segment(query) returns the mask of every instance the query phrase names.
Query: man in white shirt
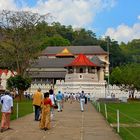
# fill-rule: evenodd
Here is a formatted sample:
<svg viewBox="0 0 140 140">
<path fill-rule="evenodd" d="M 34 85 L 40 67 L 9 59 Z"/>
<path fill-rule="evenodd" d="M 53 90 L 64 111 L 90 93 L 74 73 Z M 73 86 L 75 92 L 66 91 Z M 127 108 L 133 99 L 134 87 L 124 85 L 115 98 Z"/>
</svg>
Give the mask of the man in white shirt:
<svg viewBox="0 0 140 140">
<path fill-rule="evenodd" d="M 1 127 L 1 132 L 5 131 L 6 130 L 10 129 L 10 116 L 13 111 L 13 99 L 10 95 L 10 92 L 5 92 L 5 95 L 2 96 L 0 102 L 2 105 L 1 112 L 2 112 Z"/>
<path fill-rule="evenodd" d="M 85 94 L 83 90 L 80 94 L 80 102 L 81 112 L 85 111 L 84 110 L 85 98 Z"/>
</svg>

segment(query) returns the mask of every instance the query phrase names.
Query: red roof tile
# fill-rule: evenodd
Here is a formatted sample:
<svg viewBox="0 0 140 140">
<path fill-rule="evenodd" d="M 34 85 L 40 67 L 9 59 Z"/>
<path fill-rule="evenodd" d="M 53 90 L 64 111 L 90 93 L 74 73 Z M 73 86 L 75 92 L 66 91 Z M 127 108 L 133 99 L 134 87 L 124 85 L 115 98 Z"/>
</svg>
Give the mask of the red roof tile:
<svg viewBox="0 0 140 140">
<path fill-rule="evenodd" d="M 76 58 L 68 65 L 65 67 L 72 66 L 91 66 L 96 67 L 97 65 L 92 62 L 83 54 L 80 54 L 76 57 L 78 58 Z"/>
</svg>

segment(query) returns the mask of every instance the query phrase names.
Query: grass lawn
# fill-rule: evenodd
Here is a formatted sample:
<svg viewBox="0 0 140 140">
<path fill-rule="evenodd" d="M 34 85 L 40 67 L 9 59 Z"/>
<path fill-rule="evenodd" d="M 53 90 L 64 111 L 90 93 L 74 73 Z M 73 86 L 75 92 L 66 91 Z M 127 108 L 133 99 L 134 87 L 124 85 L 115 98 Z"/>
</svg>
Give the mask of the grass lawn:
<svg viewBox="0 0 140 140">
<path fill-rule="evenodd" d="M 18 102 L 19 114 L 18 117 L 20 117 L 24 116 L 33 112 L 32 101 L 25 100 L 25 101 Z M 11 116 L 11 120 L 12 120 L 16 119 L 17 113 L 17 103 L 15 100 L 14 103 L 14 112 Z M 1 112 L 0 111 L 0 115 L 1 117 Z M 1 118 L 0 119 L 1 121 Z"/>
<path fill-rule="evenodd" d="M 120 133 L 119 133 L 123 140 L 140 140 L 140 102 L 131 102 L 133 101 L 126 103 L 108 103 L 106 104 L 107 108 L 108 119 L 107 119 L 110 124 L 116 129 L 117 119 L 117 109 L 119 110 L 120 114 Z M 102 113 L 105 117 L 105 107 L 104 103 L 100 103 L 101 114 Z"/>
<path fill-rule="evenodd" d="M 132 127 L 124 128 L 126 127 L 121 127 L 120 130 L 120 136 L 121 136 L 123 140 L 140 140 L 140 127 Z"/>
</svg>

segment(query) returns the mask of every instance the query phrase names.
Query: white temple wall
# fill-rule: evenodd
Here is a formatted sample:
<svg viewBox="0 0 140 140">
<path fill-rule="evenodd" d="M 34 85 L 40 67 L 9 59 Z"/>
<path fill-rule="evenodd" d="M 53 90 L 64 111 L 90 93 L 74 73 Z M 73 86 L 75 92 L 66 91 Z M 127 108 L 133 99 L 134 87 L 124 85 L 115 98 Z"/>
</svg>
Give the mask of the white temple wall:
<svg viewBox="0 0 140 140">
<path fill-rule="evenodd" d="M 106 87 L 102 85 L 98 86 L 96 84 L 96 88 L 95 85 L 90 85 L 86 83 L 85 82 L 85 86 L 78 84 L 80 85 L 75 85 L 75 83 L 72 85 L 66 85 L 63 80 L 61 82 L 58 80 L 56 85 L 54 85 L 54 93 L 57 94 L 59 90 L 60 91 L 64 93 L 65 92 L 77 93 L 82 91 L 83 89 L 85 92 L 86 93 L 90 93 L 91 96 L 95 98 L 105 98 L 103 97 L 110 98 L 112 93 L 113 94 L 115 95 L 115 98 L 123 98 L 121 97 L 129 98 L 129 91 L 124 91 L 122 90 L 117 86 L 116 85 L 112 86 L 110 84 L 109 88 L 109 92 L 108 93 L 108 88 L 104 88 Z M 52 85 L 46 84 L 32 84 L 30 88 L 26 91 L 29 92 L 27 93 L 34 94 L 35 91 L 39 88 L 41 88 L 42 92 L 43 93 L 47 91 L 49 91 L 49 89 L 50 89 Z M 137 91 L 136 89 L 135 93 L 134 93 L 137 98 L 140 98 L 140 91 Z"/>
<path fill-rule="evenodd" d="M 31 86 L 26 92 L 28 93 L 33 94 L 38 90 L 36 89 L 41 88 L 41 92 L 43 93 L 48 92 L 52 85 L 47 84 L 43 83 L 45 84 L 31 84 Z"/>
<path fill-rule="evenodd" d="M 105 83 L 101 83 L 95 82 L 96 83 L 87 82 L 83 83 L 85 82 L 72 82 L 74 83 L 68 82 L 66 82 L 62 84 L 61 83 L 57 83 L 56 85 L 57 89 L 58 90 L 59 90 L 64 93 L 64 92 L 71 93 L 79 93 L 83 90 L 85 93 L 89 93 L 95 97 L 100 98 L 104 98 L 105 96 Z M 57 91 L 55 91 L 57 92 L 59 91 Z"/>
</svg>

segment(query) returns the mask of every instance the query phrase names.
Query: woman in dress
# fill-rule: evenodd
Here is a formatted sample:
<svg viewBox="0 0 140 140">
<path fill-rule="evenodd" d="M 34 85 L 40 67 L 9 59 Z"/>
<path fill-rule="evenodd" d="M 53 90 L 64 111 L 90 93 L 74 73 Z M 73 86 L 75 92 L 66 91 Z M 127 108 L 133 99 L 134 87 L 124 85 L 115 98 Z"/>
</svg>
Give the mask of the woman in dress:
<svg viewBox="0 0 140 140">
<path fill-rule="evenodd" d="M 45 131 L 49 129 L 50 129 L 51 115 L 51 107 L 53 106 L 52 103 L 51 99 L 49 97 L 49 93 L 47 92 L 45 93 L 44 94 L 44 99 L 42 100 L 41 107 L 41 117 L 40 124 L 40 128 L 45 130 Z"/>
</svg>

